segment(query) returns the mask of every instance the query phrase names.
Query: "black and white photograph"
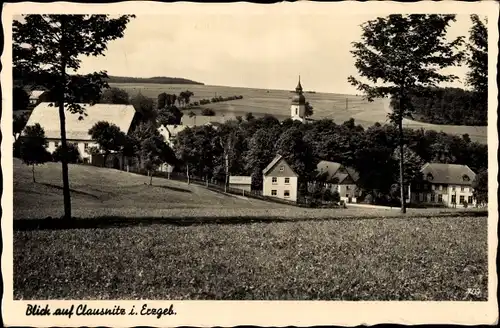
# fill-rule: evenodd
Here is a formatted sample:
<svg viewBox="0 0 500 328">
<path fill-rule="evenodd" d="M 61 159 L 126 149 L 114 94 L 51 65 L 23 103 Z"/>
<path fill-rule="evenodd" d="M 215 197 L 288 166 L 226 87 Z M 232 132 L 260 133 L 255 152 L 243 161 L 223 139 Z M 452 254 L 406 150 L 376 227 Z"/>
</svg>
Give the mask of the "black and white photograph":
<svg viewBox="0 0 500 328">
<path fill-rule="evenodd" d="M 77 325 L 149 325 L 153 326 L 267 324 L 284 325 L 321 324 L 407 323 L 420 316 L 410 311 L 422 305 L 435 323 L 493 324 L 498 322 L 496 260 L 498 212 L 497 199 L 497 111 L 498 2 L 405 4 L 375 3 L 314 3 L 306 1 L 270 4 L 149 3 L 136 1 L 112 4 L 28 3 L 6 4 L 1 15 L 5 40 L 2 56 L 2 270 L 5 306 L 3 314 L 5 324 Z M 361 313 L 365 302 L 380 304 L 384 310 Z M 342 319 L 330 317 L 337 307 L 349 306 Z M 282 321 L 265 321 L 275 306 Z M 189 301 L 237 301 L 232 315 L 228 303 Z M 400 312 L 390 308 L 412 301 Z M 432 311 L 432 304 L 451 308 Z"/>
</svg>

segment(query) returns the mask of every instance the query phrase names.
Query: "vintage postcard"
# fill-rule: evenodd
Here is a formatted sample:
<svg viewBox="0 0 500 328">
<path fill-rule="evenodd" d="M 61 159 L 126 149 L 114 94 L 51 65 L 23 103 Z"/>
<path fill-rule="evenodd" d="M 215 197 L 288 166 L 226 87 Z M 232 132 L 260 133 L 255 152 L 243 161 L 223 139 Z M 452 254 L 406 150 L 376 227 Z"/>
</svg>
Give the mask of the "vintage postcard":
<svg viewBox="0 0 500 328">
<path fill-rule="evenodd" d="M 427 2 L 287 2 L 264 5 L 248 3 L 217 4 L 135 1 L 109 4 L 19 3 L 4 5 L 1 18 L 5 40 L 1 60 L 2 117 L 1 122 L 3 320 L 6 326 L 201 326 L 283 326 L 405 324 L 498 324 L 496 257 L 498 216 L 497 113 L 498 2 Z"/>
</svg>

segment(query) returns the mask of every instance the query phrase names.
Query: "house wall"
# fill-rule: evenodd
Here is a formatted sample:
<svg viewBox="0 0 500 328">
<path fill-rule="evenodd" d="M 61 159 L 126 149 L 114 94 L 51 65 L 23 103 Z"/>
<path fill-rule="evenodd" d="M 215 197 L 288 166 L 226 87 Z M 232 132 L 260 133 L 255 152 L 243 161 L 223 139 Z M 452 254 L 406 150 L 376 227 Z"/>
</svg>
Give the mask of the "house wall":
<svg viewBox="0 0 500 328">
<path fill-rule="evenodd" d="M 86 147 L 90 148 L 91 147 L 96 147 L 99 145 L 95 142 L 91 141 L 84 140 L 86 141 L 78 140 L 67 140 L 67 143 L 75 144 L 77 147 L 79 151 L 81 157 L 84 161 L 86 160 L 91 161 L 91 154 L 86 151 Z M 57 146 L 61 144 L 60 140 L 58 138 L 57 140 L 53 139 L 49 139 L 48 142 L 48 146 L 47 150 L 51 153 L 52 153 L 56 150 Z"/>
<path fill-rule="evenodd" d="M 298 178 L 294 176 L 286 177 L 281 176 L 276 178 L 278 182 L 274 183 L 272 181 L 273 176 L 269 175 L 263 177 L 263 195 L 268 196 L 280 198 L 293 201 L 297 201 L 297 194 Z M 285 198 L 284 194 L 285 190 L 289 190 L 290 196 Z M 287 185 L 285 182 L 285 178 L 289 178 L 289 182 Z M 272 195 L 272 190 L 276 190 L 276 195 Z"/>
<path fill-rule="evenodd" d="M 469 206 L 470 205 L 475 206 L 476 202 L 473 196 L 473 189 L 471 186 L 461 185 L 453 185 L 435 184 L 431 184 L 431 190 L 412 190 L 411 197 L 411 201 L 415 203 L 430 204 L 437 204 L 441 203 L 448 207 L 453 207 L 453 196 L 456 196 L 456 206 L 461 206 L 461 196 L 463 196 L 463 200 L 467 202 Z M 441 194 L 441 202 L 438 200 Z"/>
<path fill-rule="evenodd" d="M 251 184 L 231 184 L 230 182 L 229 187 L 231 188 L 238 189 L 243 191 L 250 192 L 251 190 Z"/>
</svg>

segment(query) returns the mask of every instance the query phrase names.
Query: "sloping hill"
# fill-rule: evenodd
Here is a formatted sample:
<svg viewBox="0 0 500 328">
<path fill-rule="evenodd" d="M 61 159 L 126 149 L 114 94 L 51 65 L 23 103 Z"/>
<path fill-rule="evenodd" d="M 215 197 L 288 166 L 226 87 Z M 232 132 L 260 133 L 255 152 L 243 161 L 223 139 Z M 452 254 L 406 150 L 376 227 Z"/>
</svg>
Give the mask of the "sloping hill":
<svg viewBox="0 0 500 328">
<path fill-rule="evenodd" d="M 197 213 L 213 213 L 229 212 L 229 215 L 238 215 L 241 211 L 250 212 L 257 209 L 288 208 L 293 207 L 250 199 L 243 199 L 226 195 L 208 190 L 201 186 L 175 181 L 158 178 L 153 178 L 153 186 L 146 185 L 150 182 L 148 177 L 116 170 L 80 165 L 70 165 L 69 169 L 72 197 L 73 217 L 90 217 L 110 215 L 128 216 L 132 217 L 145 216 L 193 215 Z M 25 165 L 18 159 L 14 159 L 14 218 L 44 218 L 48 216 L 59 217 L 63 214 L 63 206 L 61 168 L 60 163 L 49 163 L 35 168 L 36 183 L 32 183 L 32 175 L 31 168 Z"/>
</svg>

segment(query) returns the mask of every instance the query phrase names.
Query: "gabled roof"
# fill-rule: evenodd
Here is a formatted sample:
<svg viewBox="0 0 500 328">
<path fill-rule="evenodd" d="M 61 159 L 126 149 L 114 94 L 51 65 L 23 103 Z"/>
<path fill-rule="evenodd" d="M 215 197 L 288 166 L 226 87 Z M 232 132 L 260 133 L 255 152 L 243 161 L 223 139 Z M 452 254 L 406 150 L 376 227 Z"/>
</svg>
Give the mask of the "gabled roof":
<svg viewBox="0 0 500 328">
<path fill-rule="evenodd" d="M 32 90 L 31 92 L 30 90 L 29 97 L 31 99 L 38 99 L 42 94 L 46 92 L 45 90 Z"/>
<path fill-rule="evenodd" d="M 422 167 L 421 171 L 423 179 L 431 183 L 444 184 L 471 185 L 476 175 L 467 165 L 452 164 L 432 163 L 427 163 Z"/>
<path fill-rule="evenodd" d="M 280 154 L 276 155 L 274 159 L 270 162 L 266 168 L 262 171 L 264 175 L 268 173 L 278 162 L 280 160 L 283 158 Z"/>
<path fill-rule="evenodd" d="M 181 124 L 183 125 L 194 126 L 199 126 L 214 123 L 224 123 L 230 120 L 235 120 L 236 116 L 229 115 L 221 116 L 210 116 L 198 115 L 191 117 L 187 116 L 189 115 L 184 114 L 181 119 Z"/>
<path fill-rule="evenodd" d="M 334 181 L 338 184 L 355 184 L 358 178 L 358 174 L 354 169 L 345 167 L 341 164 L 336 162 L 324 161 L 320 161 L 317 166 L 318 175 L 326 174 L 327 181 Z"/>
<path fill-rule="evenodd" d="M 159 129 L 163 129 L 162 128 L 167 130 L 170 136 L 170 137 L 174 137 L 180 132 L 184 130 L 190 126 L 184 125 L 161 125 Z"/>
<path fill-rule="evenodd" d="M 79 104 L 85 108 L 86 115 L 79 121 L 79 114 L 73 114 L 65 109 L 66 127 L 66 138 L 76 140 L 91 140 L 91 136 L 87 133 L 98 121 L 105 121 L 118 126 L 123 133 L 128 133 L 136 111 L 132 105 L 104 104 L 97 104 L 93 105 L 85 104 Z M 28 120 L 26 127 L 38 123 L 43 128 L 48 139 L 60 139 L 60 123 L 58 107 L 54 106 L 48 106 L 52 103 L 44 102 L 34 108 Z"/>
</svg>

